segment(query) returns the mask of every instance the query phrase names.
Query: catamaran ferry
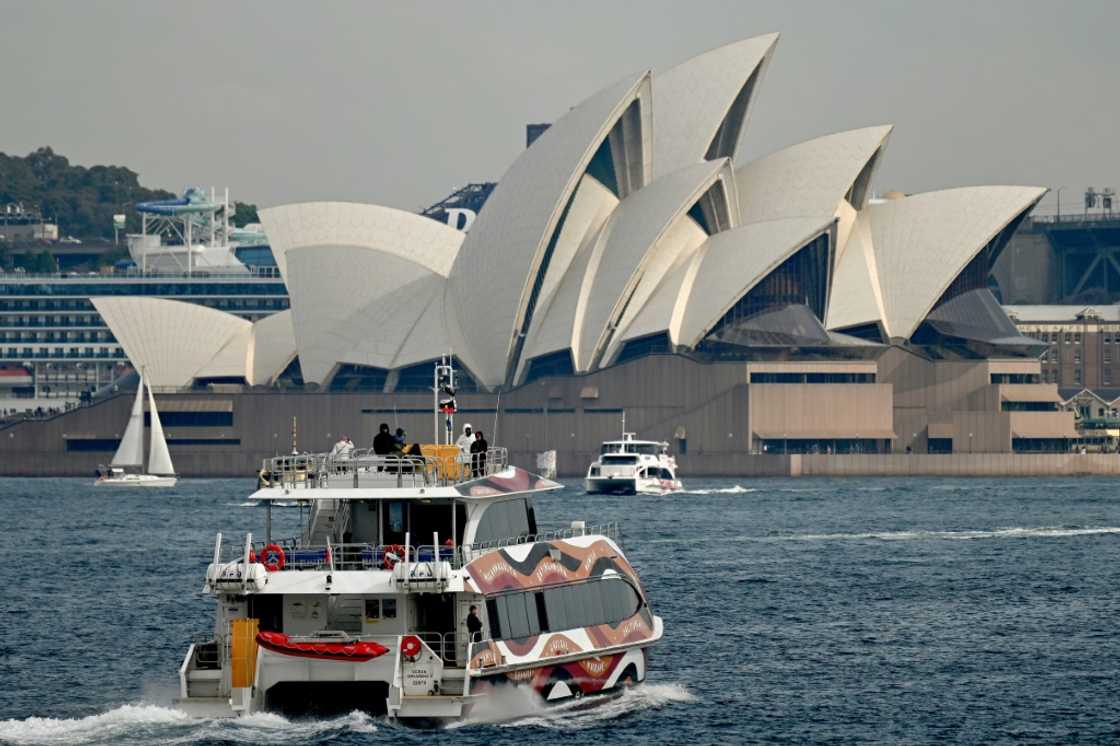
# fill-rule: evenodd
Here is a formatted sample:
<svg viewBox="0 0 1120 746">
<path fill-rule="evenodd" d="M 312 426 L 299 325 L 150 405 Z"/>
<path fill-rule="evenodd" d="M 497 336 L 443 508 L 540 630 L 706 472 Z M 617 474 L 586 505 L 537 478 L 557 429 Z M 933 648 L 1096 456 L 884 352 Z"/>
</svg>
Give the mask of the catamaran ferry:
<svg viewBox="0 0 1120 746">
<path fill-rule="evenodd" d="M 180 706 L 202 715 L 234 715 L 268 710 L 297 715 L 359 709 L 421 725 L 458 720 L 501 686 L 527 687 L 549 702 L 610 691 L 645 679 L 648 649 L 662 637 L 662 621 L 652 611 L 638 576 L 621 550 L 616 525 L 590 527 L 581 522 L 550 532 L 537 526 L 532 498 L 562 486 L 509 464 L 505 448 L 465 456 L 450 440 L 450 415 L 444 444 L 420 446 L 418 455 L 382 454 L 358 450 L 346 455 L 290 455 L 265 461 L 271 483 L 251 496 L 266 505 L 265 540 L 228 542 L 218 533 L 203 590 L 216 598 L 214 636 L 189 646 L 180 669 Z M 295 500 L 302 506 L 300 536 L 283 539 L 271 535 L 272 503 Z"/>
<path fill-rule="evenodd" d="M 674 457 L 668 453 L 669 444 L 665 442 L 638 440 L 633 433 L 624 432 L 621 440 L 605 441 L 602 445 L 599 458 L 590 465 L 585 480 L 585 489 L 589 493 L 636 494 L 662 494 L 681 490 L 683 486 L 676 473 L 677 465 Z"/>
</svg>

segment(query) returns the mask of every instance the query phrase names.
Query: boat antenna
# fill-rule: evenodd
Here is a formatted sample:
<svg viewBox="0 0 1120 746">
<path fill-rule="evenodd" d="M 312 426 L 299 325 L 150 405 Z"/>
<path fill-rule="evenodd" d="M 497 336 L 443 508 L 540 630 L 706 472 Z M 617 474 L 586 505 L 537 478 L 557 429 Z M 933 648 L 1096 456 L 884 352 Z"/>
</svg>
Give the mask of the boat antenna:
<svg viewBox="0 0 1120 746">
<path fill-rule="evenodd" d="M 623 437 L 625 440 L 626 428 L 626 411 L 623 407 L 622 414 L 622 429 Z"/>
<path fill-rule="evenodd" d="M 291 440 L 292 446 L 292 455 L 298 455 L 297 438 L 297 416 L 293 416 L 292 419 Z"/>
<path fill-rule="evenodd" d="M 497 438 L 498 430 L 498 421 L 500 408 L 501 394 L 501 389 L 498 389 L 494 418 L 494 422 L 491 434 L 491 442 L 496 445 L 499 442 Z"/>
</svg>

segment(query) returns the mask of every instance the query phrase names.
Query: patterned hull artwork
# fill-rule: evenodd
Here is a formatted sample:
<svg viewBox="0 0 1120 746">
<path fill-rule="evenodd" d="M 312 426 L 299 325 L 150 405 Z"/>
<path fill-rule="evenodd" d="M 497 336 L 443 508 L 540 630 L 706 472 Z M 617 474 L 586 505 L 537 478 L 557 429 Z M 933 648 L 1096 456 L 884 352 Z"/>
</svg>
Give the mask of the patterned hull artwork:
<svg viewBox="0 0 1120 746">
<path fill-rule="evenodd" d="M 531 473 L 519 467 L 511 466 L 506 470 L 470 481 L 456 486 L 457 491 L 465 497 L 491 497 L 512 494 L 528 494 L 552 490 L 561 487 L 558 483 Z"/>
<path fill-rule="evenodd" d="M 613 540 L 602 536 L 588 536 L 510 547 L 487 554 L 467 565 L 466 589 L 485 596 L 491 638 L 474 648 L 469 667 L 479 675 L 476 686 L 511 684 L 529 685 L 547 699 L 598 693 L 626 683 L 637 683 L 645 678 L 645 649 L 661 637 L 661 624 L 650 609 L 636 573 Z"/>
</svg>

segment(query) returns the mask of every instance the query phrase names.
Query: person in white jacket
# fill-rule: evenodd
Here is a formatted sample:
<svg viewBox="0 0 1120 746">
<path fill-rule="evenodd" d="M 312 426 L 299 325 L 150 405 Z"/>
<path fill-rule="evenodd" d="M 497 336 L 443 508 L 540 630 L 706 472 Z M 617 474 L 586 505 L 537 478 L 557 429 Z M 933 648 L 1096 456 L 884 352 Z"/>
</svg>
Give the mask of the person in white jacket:
<svg viewBox="0 0 1120 746">
<path fill-rule="evenodd" d="M 463 427 L 462 435 L 457 439 L 456 444 L 460 452 L 460 461 L 463 463 L 470 463 L 471 455 L 470 449 L 474 441 L 473 430 L 471 424 L 467 423 Z"/>
</svg>

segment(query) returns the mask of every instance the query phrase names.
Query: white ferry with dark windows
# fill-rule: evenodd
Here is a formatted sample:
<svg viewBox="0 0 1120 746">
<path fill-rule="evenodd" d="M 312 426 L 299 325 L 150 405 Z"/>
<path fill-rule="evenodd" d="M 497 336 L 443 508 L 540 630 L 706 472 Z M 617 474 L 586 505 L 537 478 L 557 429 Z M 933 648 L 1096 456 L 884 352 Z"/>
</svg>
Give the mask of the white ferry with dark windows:
<svg viewBox="0 0 1120 746">
<path fill-rule="evenodd" d="M 602 445 L 599 458 L 590 465 L 585 481 L 585 488 L 588 493 L 632 494 L 662 494 L 679 491 L 684 487 L 677 477 L 677 465 L 674 457 L 669 454 L 669 444 L 665 442 L 638 440 L 634 433 L 624 433 L 621 440 L 605 441 Z"/>
<path fill-rule="evenodd" d="M 508 464 L 506 450 L 491 447 L 483 464 L 466 463 L 455 445 L 422 446 L 420 455 L 388 456 L 356 451 L 343 458 L 320 455 L 284 456 L 264 463 L 273 483 L 251 495 L 267 507 L 264 542 L 248 536 L 232 545 L 218 534 L 203 589 L 217 601 L 213 634 L 189 647 L 180 669 L 180 706 L 199 715 L 233 715 L 269 710 L 299 716 L 359 709 L 423 725 L 463 719 L 480 700 L 504 686 L 527 687 L 549 702 L 608 692 L 645 679 L 649 648 L 662 637 L 662 621 L 652 611 L 639 578 L 621 550 L 616 526 L 586 527 L 581 521 L 554 531 L 538 527 L 531 498 L 562 486 Z M 272 505 L 280 500 L 300 505 L 300 536 L 285 540 L 271 536 Z"/>
</svg>

